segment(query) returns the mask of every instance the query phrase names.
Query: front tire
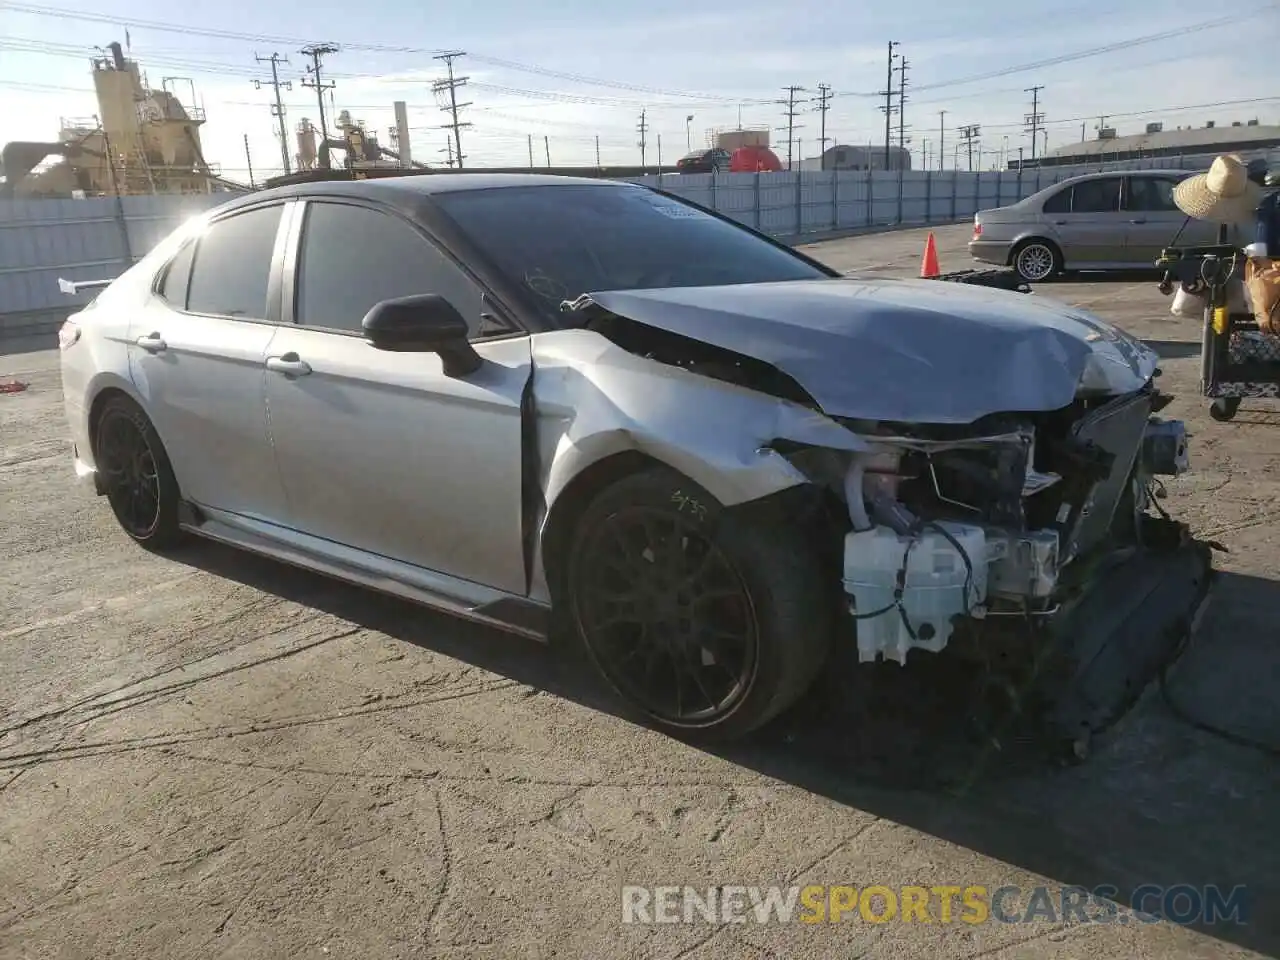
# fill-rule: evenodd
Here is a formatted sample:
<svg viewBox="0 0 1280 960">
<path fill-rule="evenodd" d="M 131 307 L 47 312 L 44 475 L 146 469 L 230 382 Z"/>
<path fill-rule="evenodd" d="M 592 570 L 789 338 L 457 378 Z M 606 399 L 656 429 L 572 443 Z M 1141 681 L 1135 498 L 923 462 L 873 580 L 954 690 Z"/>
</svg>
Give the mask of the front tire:
<svg viewBox="0 0 1280 960">
<path fill-rule="evenodd" d="M 833 579 L 797 525 L 752 507 L 725 509 L 707 492 L 668 468 L 654 468 L 625 478 L 602 491 L 582 514 L 571 537 L 566 567 L 566 599 L 578 639 L 605 682 L 635 713 L 670 733 L 732 740 L 760 727 L 795 703 L 810 685 L 825 660 L 834 626 Z"/>
<path fill-rule="evenodd" d="M 153 425 L 139 406 L 123 395 L 110 399 L 98 420 L 94 441 L 95 458 L 107 497 L 119 525 L 133 540 L 150 549 L 163 550 L 176 545 L 182 538 L 179 517 L 180 493 L 167 454 Z"/>
<path fill-rule="evenodd" d="M 1027 282 L 1042 282 L 1056 276 L 1063 269 L 1063 258 L 1057 247 L 1049 241 L 1038 239 L 1025 241 L 1016 248 L 1011 259 L 1013 268 L 1020 278 Z"/>
</svg>

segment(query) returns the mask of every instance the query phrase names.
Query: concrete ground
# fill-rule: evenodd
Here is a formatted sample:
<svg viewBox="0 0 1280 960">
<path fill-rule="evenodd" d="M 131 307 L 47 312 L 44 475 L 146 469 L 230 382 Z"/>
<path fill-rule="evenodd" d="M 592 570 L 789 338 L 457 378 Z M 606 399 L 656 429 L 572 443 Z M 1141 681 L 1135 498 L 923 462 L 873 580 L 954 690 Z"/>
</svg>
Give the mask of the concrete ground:
<svg viewBox="0 0 1280 960">
<path fill-rule="evenodd" d="M 679 958 L 1207 958 L 1280 954 L 1280 833 L 1275 826 L 1280 777 L 1274 758 L 1183 723 L 1151 692 L 1084 765 L 1066 769 L 967 754 L 947 733 L 960 719 L 940 709 L 927 682 L 879 673 L 894 697 L 830 676 L 798 713 L 746 744 L 712 754 L 618 720 L 588 678 L 544 648 L 206 543 L 164 560 L 129 545 L 103 502 L 72 483 L 55 353 L 0 356 L 0 378 L 27 381 L 27 391 L 0 396 L 0 954 L 2 958 L 282 957 Z M 1280 591 L 1274 578 L 1280 498 L 1280 407 L 1248 402 L 1233 424 L 1211 423 L 1197 389 L 1195 324 L 1173 319 L 1151 280 L 1047 285 L 1038 292 L 1083 305 L 1154 341 L 1167 358 L 1162 383 L 1194 432 L 1194 473 L 1170 484 L 1168 507 L 1231 550 L 1204 625 L 1169 682 L 1173 697 L 1200 718 L 1250 738 L 1280 742 Z M 954 885 L 1247 885 L 1252 896 L 1249 922 L 1191 929 L 1164 923 L 913 923 L 623 925 L 621 886 L 770 884 Z M 897 274 L 917 271 L 924 233 L 911 231 L 826 243 L 810 251 L 838 267 Z M 967 267 L 962 226 L 938 231 L 943 270 Z M 947 763 L 969 771 L 965 789 L 942 791 L 929 776 Z"/>
</svg>

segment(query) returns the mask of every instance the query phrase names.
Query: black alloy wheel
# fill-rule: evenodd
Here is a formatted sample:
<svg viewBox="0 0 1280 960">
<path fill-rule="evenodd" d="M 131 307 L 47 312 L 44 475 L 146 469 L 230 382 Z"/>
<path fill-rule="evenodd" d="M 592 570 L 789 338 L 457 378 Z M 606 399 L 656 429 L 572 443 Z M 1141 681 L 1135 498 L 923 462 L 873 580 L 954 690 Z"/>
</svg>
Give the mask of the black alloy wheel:
<svg viewBox="0 0 1280 960">
<path fill-rule="evenodd" d="M 719 547 L 680 514 L 642 505 L 621 509 L 588 533 L 580 545 L 579 617 L 581 629 L 589 639 L 599 668 L 620 692 L 654 718 L 673 726 L 694 728 L 713 724 L 735 710 L 756 678 L 759 630 L 754 605 L 745 583 Z"/>
<path fill-rule="evenodd" d="M 109 401 L 98 422 L 95 435 L 94 452 L 104 492 L 120 526 L 134 540 L 145 545 L 159 548 L 171 545 L 181 534 L 177 519 L 178 497 L 177 487 L 167 455 L 153 427 L 143 411 L 127 398 L 117 397 Z"/>
<path fill-rule="evenodd" d="M 694 481 L 668 468 L 658 465 L 626 476 L 597 493 L 577 518 L 554 577 L 557 606 L 562 602 L 579 644 L 605 682 L 634 714 L 675 735 L 730 741 L 759 728 L 792 706 L 807 690 L 825 662 L 836 624 L 838 580 L 814 544 L 814 531 L 771 497 L 727 509 Z"/>
</svg>

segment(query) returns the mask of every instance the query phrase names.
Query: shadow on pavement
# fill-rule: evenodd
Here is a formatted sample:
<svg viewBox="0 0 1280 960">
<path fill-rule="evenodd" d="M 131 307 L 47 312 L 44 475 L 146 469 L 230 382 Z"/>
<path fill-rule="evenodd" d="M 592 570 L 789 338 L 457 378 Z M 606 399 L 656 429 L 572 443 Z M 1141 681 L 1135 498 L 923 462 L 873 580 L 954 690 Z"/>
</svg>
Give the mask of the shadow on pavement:
<svg viewBox="0 0 1280 960">
<path fill-rule="evenodd" d="M 1157 352 L 1162 360 L 1181 359 L 1200 356 L 1202 346 L 1199 341 L 1172 341 L 1166 340 L 1144 339 L 1143 343 Z"/>
<path fill-rule="evenodd" d="M 1269 954 L 1280 954 L 1280 916 L 1268 908 L 1280 895 L 1280 832 L 1275 828 L 1280 774 L 1275 758 L 1202 731 L 1178 718 L 1153 688 L 1084 763 L 1065 767 L 1030 744 L 1011 737 L 997 750 L 968 723 L 973 686 L 942 658 L 923 660 L 909 672 L 891 663 L 854 668 L 852 653 L 837 656 L 801 707 L 747 741 L 711 751 L 737 764 L 1049 878 L 1064 885 L 1116 887 L 1123 904 L 1141 884 L 1247 887 L 1248 922 L 1197 927 L 1208 936 Z M 196 542 L 174 559 L 604 712 L 622 714 L 575 656 L 210 542 Z M 1187 714 L 1253 739 L 1280 744 L 1280 700 L 1275 694 L 1280 668 L 1280 646 L 1272 640 L 1280 606 L 1280 584 L 1258 578 L 1223 572 L 1201 631 L 1170 673 L 1169 693 Z M 953 882 L 990 883 L 998 878 L 962 878 Z"/>
</svg>

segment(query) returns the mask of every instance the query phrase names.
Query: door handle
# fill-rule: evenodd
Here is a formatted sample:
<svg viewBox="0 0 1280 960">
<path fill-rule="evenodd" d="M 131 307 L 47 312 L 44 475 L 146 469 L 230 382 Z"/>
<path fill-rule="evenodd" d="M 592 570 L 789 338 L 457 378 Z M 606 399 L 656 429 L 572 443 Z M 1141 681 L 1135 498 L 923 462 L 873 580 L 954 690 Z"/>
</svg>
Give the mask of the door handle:
<svg viewBox="0 0 1280 960">
<path fill-rule="evenodd" d="M 1054 221 L 1054 225 L 1062 226 L 1063 225 L 1067 225 L 1068 221 L 1061 219 Z"/>
<path fill-rule="evenodd" d="M 266 361 L 266 369 L 290 377 L 296 377 L 308 375 L 312 372 L 312 368 L 295 353 L 291 352 L 278 357 L 269 357 Z"/>
<path fill-rule="evenodd" d="M 154 332 L 147 335 L 138 337 L 135 342 L 137 346 L 152 354 L 157 354 L 167 349 L 167 344 L 159 333 Z"/>
<path fill-rule="evenodd" d="M 1136 225 L 1146 224 L 1148 220 L 1144 219 L 1131 219 L 1129 222 Z"/>
</svg>

